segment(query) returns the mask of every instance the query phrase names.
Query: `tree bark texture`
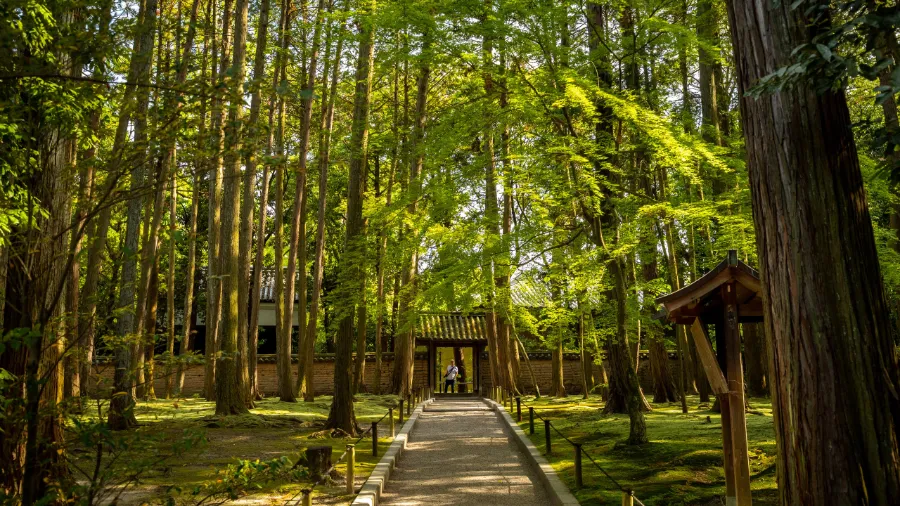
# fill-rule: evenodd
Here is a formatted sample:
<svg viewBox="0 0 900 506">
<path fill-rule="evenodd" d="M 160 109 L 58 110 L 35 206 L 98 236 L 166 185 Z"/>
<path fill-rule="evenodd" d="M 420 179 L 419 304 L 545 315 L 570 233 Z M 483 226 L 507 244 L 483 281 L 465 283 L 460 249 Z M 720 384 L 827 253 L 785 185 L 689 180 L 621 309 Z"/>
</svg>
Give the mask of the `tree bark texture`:
<svg viewBox="0 0 900 506">
<path fill-rule="evenodd" d="M 900 455 L 897 438 L 900 421 L 900 380 L 868 208 L 844 92 L 839 90 L 816 94 L 807 83 L 756 99 L 744 95 L 758 79 L 790 63 L 792 49 L 811 40 L 818 28 L 803 15 L 805 5 L 792 11 L 790 3 L 759 0 L 735 0 L 728 3 L 739 88 L 763 292 L 765 333 L 770 349 L 770 374 L 778 452 L 779 496 L 783 504 L 890 504 L 900 495 Z"/>
</svg>

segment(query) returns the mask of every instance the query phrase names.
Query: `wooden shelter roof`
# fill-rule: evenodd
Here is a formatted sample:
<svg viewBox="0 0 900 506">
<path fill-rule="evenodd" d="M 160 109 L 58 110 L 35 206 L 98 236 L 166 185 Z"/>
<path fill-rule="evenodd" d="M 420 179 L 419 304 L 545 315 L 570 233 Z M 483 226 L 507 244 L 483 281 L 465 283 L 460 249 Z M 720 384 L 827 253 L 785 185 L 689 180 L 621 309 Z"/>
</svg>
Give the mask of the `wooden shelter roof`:
<svg viewBox="0 0 900 506">
<path fill-rule="evenodd" d="M 416 337 L 417 342 L 429 341 L 447 343 L 478 344 L 487 343 L 487 332 L 484 314 L 465 314 L 458 312 L 450 312 L 446 313 L 419 313 Z"/>
<path fill-rule="evenodd" d="M 762 320 L 761 282 L 757 271 L 738 259 L 736 250 L 730 250 L 725 259 L 714 268 L 696 281 L 674 292 L 657 298 L 656 302 L 662 305 L 667 319 L 675 323 L 690 325 L 697 316 L 711 323 L 721 319 L 723 303 L 719 288 L 726 283 L 734 280 L 737 294 L 739 321 L 758 322 Z"/>
</svg>

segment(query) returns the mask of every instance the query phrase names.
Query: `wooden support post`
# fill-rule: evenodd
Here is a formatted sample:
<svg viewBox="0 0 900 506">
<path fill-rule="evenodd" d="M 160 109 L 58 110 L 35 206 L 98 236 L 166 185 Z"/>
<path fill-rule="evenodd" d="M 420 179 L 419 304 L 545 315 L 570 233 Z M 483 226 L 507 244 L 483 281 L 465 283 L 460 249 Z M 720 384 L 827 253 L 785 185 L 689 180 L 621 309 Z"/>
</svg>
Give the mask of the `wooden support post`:
<svg viewBox="0 0 900 506">
<path fill-rule="evenodd" d="M 551 434 L 550 432 L 551 428 L 551 424 L 550 420 L 544 420 L 545 436 L 546 455 L 550 455 L 552 450 L 551 445 Z"/>
<path fill-rule="evenodd" d="M 732 424 L 730 406 L 731 398 L 728 394 L 726 385 L 726 392 L 716 395 L 719 402 L 721 417 L 723 441 L 723 455 L 726 484 L 726 506 L 736 506 L 737 502 L 736 485 L 733 453 L 732 432 L 731 428 Z M 727 370 L 726 364 L 727 342 L 725 338 L 725 332 L 724 325 L 717 323 L 715 327 L 716 331 L 717 356 L 718 364 L 721 370 Z"/>
<path fill-rule="evenodd" d="M 734 469 L 737 502 L 737 506 L 748 506 L 752 504 L 746 423 L 743 371 L 741 356 L 741 340 L 738 321 L 736 283 L 732 281 L 722 286 L 725 305 L 725 317 L 726 361 L 729 392 L 729 401 L 731 440 L 733 449 Z M 726 406 L 722 406 L 723 414 Z"/>
<path fill-rule="evenodd" d="M 304 489 L 302 492 L 302 505 L 305 506 L 312 506 L 311 491 L 312 490 Z"/>
<path fill-rule="evenodd" d="M 576 488 L 580 489 L 583 488 L 582 461 L 581 443 L 574 443 L 574 455 L 575 477 Z"/>
<path fill-rule="evenodd" d="M 516 403 L 517 421 L 520 422 L 522 421 L 521 404 L 521 399 L 518 395 L 516 398 Z"/>
<path fill-rule="evenodd" d="M 533 407 L 529 407 L 529 422 L 530 434 L 534 434 L 535 432 L 534 419 L 534 409 Z"/>
<path fill-rule="evenodd" d="M 399 423 L 402 425 L 404 421 L 404 409 L 403 411 L 404 400 L 400 398 L 399 403 Z"/>
<path fill-rule="evenodd" d="M 396 437 L 395 429 L 394 412 L 394 408 L 389 408 L 390 429 L 391 437 L 392 439 Z"/>
<path fill-rule="evenodd" d="M 632 491 L 623 491 L 622 504 L 622 506 L 634 506 L 634 502 L 633 493 Z"/>
<path fill-rule="evenodd" d="M 346 492 L 349 496 L 355 493 L 355 445 L 349 443 L 346 447 L 348 458 L 346 477 Z"/>
<path fill-rule="evenodd" d="M 407 396 L 407 407 L 406 412 L 407 416 L 410 416 L 411 412 L 411 408 L 412 402 L 411 396 Z"/>
<path fill-rule="evenodd" d="M 691 326 L 691 332 L 699 358 L 714 393 L 718 395 L 728 393 L 728 388 L 727 381 L 719 364 L 715 353 L 712 349 L 709 338 L 700 318 L 696 318 Z"/>
<path fill-rule="evenodd" d="M 374 457 L 378 457 L 378 435 L 377 428 L 378 422 L 372 422 L 371 433 L 372 431 L 372 454 Z"/>
</svg>

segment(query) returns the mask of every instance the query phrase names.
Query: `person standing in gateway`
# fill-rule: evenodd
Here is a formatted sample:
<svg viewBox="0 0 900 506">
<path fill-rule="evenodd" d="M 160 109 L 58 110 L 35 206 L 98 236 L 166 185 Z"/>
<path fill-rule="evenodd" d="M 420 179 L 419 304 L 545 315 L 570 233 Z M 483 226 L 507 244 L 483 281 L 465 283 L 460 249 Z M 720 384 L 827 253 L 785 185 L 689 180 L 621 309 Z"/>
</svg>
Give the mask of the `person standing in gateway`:
<svg viewBox="0 0 900 506">
<path fill-rule="evenodd" d="M 445 377 L 444 393 L 450 391 L 455 394 L 455 381 L 459 371 L 455 364 L 455 360 L 451 360 L 449 365 L 447 367 Z"/>
</svg>

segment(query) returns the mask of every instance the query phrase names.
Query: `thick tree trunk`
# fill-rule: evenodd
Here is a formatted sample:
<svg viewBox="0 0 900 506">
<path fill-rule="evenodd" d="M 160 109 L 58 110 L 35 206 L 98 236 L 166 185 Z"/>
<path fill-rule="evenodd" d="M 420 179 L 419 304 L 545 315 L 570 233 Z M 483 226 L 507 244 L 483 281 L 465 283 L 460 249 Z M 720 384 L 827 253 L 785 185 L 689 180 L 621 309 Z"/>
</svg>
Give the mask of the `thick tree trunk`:
<svg viewBox="0 0 900 506">
<path fill-rule="evenodd" d="M 633 366 L 633 362 L 628 353 L 628 347 L 626 330 L 625 283 L 620 260 L 614 259 L 608 263 L 608 269 L 614 284 L 616 304 L 617 324 L 616 334 L 610 341 L 608 345 L 608 356 L 612 369 L 609 398 L 604 409 L 604 413 L 628 413 L 630 420 L 629 444 L 640 444 L 648 442 L 646 427 L 643 411 L 650 411 L 650 407 L 641 391 L 637 375 Z"/>
<path fill-rule="evenodd" d="M 900 494 L 900 454 L 897 436 L 900 429 L 900 380 L 868 208 L 844 91 L 817 93 L 806 83 L 759 98 L 748 97 L 744 93 L 761 78 L 792 62 L 792 50 L 810 42 L 819 28 L 803 15 L 805 5 L 793 11 L 789 3 L 771 3 L 760 0 L 735 0 L 727 4 L 737 68 L 743 128 L 746 145 L 763 292 L 765 333 L 770 347 L 770 375 L 778 453 L 779 496 L 783 504 L 891 504 Z"/>
<path fill-rule="evenodd" d="M 341 261 L 343 267 L 339 280 L 340 319 L 336 341 L 334 380 L 334 396 L 326 425 L 330 428 L 338 428 L 355 435 L 356 429 L 351 380 L 351 368 L 353 329 L 353 309 L 358 300 L 353 293 L 362 274 L 360 262 L 364 247 L 363 222 L 364 178 L 367 155 L 369 127 L 368 123 L 370 106 L 374 57 L 375 28 L 374 24 L 375 0 L 369 0 L 362 5 L 359 19 L 360 33 L 350 150 L 346 235 L 344 252 Z"/>
<path fill-rule="evenodd" d="M 654 390 L 654 395 L 653 402 L 658 403 L 675 402 L 678 398 L 676 391 L 675 383 L 668 371 L 668 353 L 666 349 L 665 344 L 661 339 L 656 338 L 649 340 L 649 347 L 651 374 L 653 378 Z"/>
<path fill-rule="evenodd" d="M 243 414 L 248 412 L 249 377 L 247 369 L 246 341 L 241 338 L 241 326 L 247 322 L 239 315 L 247 309 L 240 306 L 239 292 L 247 289 L 245 279 L 241 278 L 241 271 L 239 262 L 241 169 L 240 164 L 242 107 L 249 0 L 237 0 L 235 11 L 233 60 L 229 74 L 234 79 L 228 86 L 232 90 L 226 132 L 224 166 L 225 173 L 222 190 L 221 227 L 222 303 L 222 319 L 220 331 L 220 344 L 216 367 L 217 372 L 215 384 L 216 414 L 222 416 Z"/>
<path fill-rule="evenodd" d="M 744 351 L 743 355 L 744 359 L 746 379 L 745 385 L 749 396 L 756 397 L 764 397 L 769 395 L 768 383 L 766 366 L 768 362 L 768 358 L 764 338 L 760 331 L 760 324 L 741 324 L 743 332 L 744 344 Z"/>
</svg>

